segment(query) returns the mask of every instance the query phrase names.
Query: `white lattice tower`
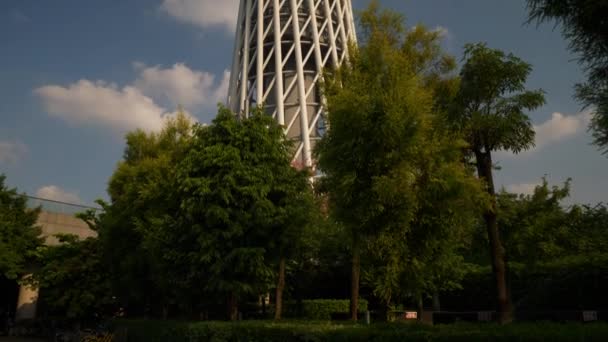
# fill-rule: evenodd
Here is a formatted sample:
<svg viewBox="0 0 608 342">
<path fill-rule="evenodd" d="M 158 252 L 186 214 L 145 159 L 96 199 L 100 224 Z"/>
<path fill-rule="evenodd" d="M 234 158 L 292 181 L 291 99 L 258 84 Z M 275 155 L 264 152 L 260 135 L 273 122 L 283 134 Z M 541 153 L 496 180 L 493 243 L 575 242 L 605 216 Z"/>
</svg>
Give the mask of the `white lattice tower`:
<svg viewBox="0 0 608 342">
<path fill-rule="evenodd" d="M 227 103 L 230 109 L 242 116 L 247 116 L 251 109 L 261 104 L 266 112 L 274 117 L 284 127 L 287 137 L 296 141 L 294 155 L 294 163 L 306 166 L 313 166 L 311 152 L 316 140 L 320 139 L 325 129 L 324 108 L 324 100 L 320 94 L 318 86 L 324 68 L 338 66 L 347 59 L 349 42 L 356 43 L 355 28 L 351 0 L 240 0 L 234 55 Z"/>
</svg>

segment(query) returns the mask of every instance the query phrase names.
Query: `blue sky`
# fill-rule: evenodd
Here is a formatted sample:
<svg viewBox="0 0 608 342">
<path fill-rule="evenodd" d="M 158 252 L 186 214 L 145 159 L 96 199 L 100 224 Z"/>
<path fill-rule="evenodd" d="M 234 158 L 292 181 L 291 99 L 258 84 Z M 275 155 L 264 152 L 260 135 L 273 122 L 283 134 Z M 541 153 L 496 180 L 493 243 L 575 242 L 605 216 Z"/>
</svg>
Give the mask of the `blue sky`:
<svg viewBox="0 0 608 342">
<path fill-rule="evenodd" d="M 237 0 L 59 0 L 49 1 L 27 0 L 1 0 L 0 5 L 0 172 L 7 174 L 9 184 L 29 194 L 90 205 L 96 198 L 106 197 L 107 182 L 123 152 L 125 132 L 137 127 L 153 130 L 160 126 L 163 116 L 170 115 L 180 103 L 201 122 L 209 122 L 214 115 L 216 102 L 225 100 L 227 73 L 232 57 L 232 43 Z M 528 192 L 546 175 L 551 184 L 559 184 L 569 177 L 573 178 L 572 202 L 594 203 L 608 200 L 608 159 L 590 145 L 590 135 L 586 130 L 589 117 L 572 98 L 572 85 L 584 78 L 559 31 L 554 31 L 552 25 L 526 26 L 525 0 L 382 0 L 381 4 L 405 14 L 409 26 L 420 23 L 445 31 L 445 47 L 460 59 L 464 43 L 484 41 L 491 47 L 511 52 L 532 64 L 534 68 L 528 83 L 529 88 L 543 88 L 547 93 L 547 105 L 530 114 L 537 131 L 537 148 L 518 156 L 498 152 L 495 159 L 502 168 L 497 174 L 497 184 L 513 191 Z M 368 0 L 352 0 L 356 10 L 365 7 Z"/>
</svg>

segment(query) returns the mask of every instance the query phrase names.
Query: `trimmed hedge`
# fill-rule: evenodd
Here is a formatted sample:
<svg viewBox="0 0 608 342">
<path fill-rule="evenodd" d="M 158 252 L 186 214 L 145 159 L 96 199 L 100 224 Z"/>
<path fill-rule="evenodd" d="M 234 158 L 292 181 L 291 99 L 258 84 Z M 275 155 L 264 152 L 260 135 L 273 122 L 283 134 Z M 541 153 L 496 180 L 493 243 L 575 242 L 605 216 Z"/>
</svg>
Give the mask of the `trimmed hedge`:
<svg viewBox="0 0 608 342">
<path fill-rule="evenodd" d="M 326 299 L 313 299 L 311 300 L 303 300 L 299 303 L 290 301 L 286 303 L 285 312 L 285 317 L 296 318 L 311 320 L 331 320 L 335 316 L 343 316 L 348 315 L 350 308 L 350 300 Z M 359 312 L 362 313 L 368 310 L 368 302 L 364 299 L 359 299 Z"/>
<path fill-rule="evenodd" d="M 509 276 L 511 293 L 516 311 L 544 311 L 567 310 L 608 310 L 608 297 L 605 292 L 608 287 L 608 255 L 597 254 L 561 258 L 548 263 L 540 263 L 534 266 L 527 266 L 516 263 L 509 263 Z M 441 294 L 441 301 L 442 309 L 449 311 L 482 311 L 495 309 L 495 294 L 493 276 L 490 266 L 479 268 L 464 277 L 461 289 Z"/>
<path fill-rule="evenodd" d="M 332 324 L 328 322 L 285 322 L 277 323 L 264 321 L 220 322 L 204 322 L 190 323 L 184 322 L 128 321 L 114 321 L 114 326 L 119 332 L 117 336 L 123 337 L 119 341 L 140 342 L 150 342 L 173 341 L 177 342 L 212 341 L 310 341 L 388 341 L 465 341 L 469 342 L 482 341 L 605 341 L 608 334 L 608 324 L 598 324 L 515 323 L 507 326 L 501 326 L 493 324 L 469 324 L 461 323 L 452 325 L 426 326 L 418 324 L 396 323 L 373 324 L 369 326 L 358 324 Z"/>
</svg>

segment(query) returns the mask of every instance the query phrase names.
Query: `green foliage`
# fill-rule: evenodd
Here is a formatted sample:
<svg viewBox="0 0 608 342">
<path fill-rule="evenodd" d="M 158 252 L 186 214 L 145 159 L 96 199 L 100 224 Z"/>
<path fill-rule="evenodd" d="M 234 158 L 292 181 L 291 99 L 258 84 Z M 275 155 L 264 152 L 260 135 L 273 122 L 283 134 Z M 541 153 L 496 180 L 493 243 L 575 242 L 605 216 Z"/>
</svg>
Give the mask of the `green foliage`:
<svg viewBox="0 0 608 342">
<path fill-rule="evenodd" d="M 179 176 L 182 219 L 181 226 L 190 228 L 189 239 L 196 242 L 196 249 L 188 252 L 197 254 L 192 267 L 201 270 L 205 275 L 204 289 L 213 293 L 232 294 L 238 297 L 253 294 L 257 295 L 269 289 L 274 273 L 268 258 L 274 253 L 285 254 L 305 222 L 308 209 L 307 175 L 290 167 L 290 147 L 281 127 L 270 117 L 259 111 L 252 113 L 249 118 L 238 120 L 234 114 L 222 108 L 210 127 L 196 127 L 192 148 L 180 168 Z"/>
<path fill-rule="evenodd" d="M 104 261 L 110 268 L 114 293 L 126 305 L 128 310 L 158 310 L 170 304 L 189 305 L 190 301 L 185 299 L 186 295 L 195 296 L 183 265 L 177 266 L 175 262 L 178 244 L 181 238 L 174 224 L 177 218 L 180 201 L 176 196 L 177 182 L 176 177 L 179 165 L 189 150 L 192 137 L 192 124 L 184 113 L 180 113 L 175 118 L 167 120 L 162 131 L 149 133 L 139 130 L 131 132 L 126 136 L 126 146 L 123 159 L 118 165 L 109 182 L 108 191 L 111 200 L 109 204 L 101 203 L 105 211 L 99 221 L 99 238 L 103 245 Z"/>
<path fill-rule="evenodd" d="M 607 250 L 608 242 L 606 235 L 608 231 L 608 210 L 604 205 L 588 206 L 575 205 L 568 207 L 562 202 L 568 198 L 570 191 L 570 179 L 561 187 L 556 186 L 550 187 L 544 178 L 542 183 L 536 187 L 532 195 L 515 195 L 503 191 L 497 196 L 499 215 L 499 222 L 506 250 L 510 261 L 531 265 L 536 263 L 551 262 L 567 256 L 581 256 L 590 255 Z"/>
<path fill-rule="evenodd" d="M 36 250 L 43 243 L 40 237 L 41 231 L 36 223 L 40 209 L 27 209 L 27 198 L 23 195 L 19 195 L 16 189 L 9 189 L 5 184 L 5 176 L 0 174 L 0 276 L 10 279 L 17 279 L 27 273 L 28 263 L 32 261 L 36 254 Z"/>
<path fill-rule="evenodd" d="M 535 133 L 526 111 L 533 110 L 544 104 L 545 100 L 543 90 L 530 91 L 525 89 L 526 80 L 531 70 L 531 66 L 512 54 L 506 54 L 502 51 L 489 48 L 483 43 L 465 45 L 464 65 L 461 70 L 461 78 L 460 87 L 448 112 L 447 121 L 467 142 L 465 149 L 468 158 L 474 157 L 479 179 L 483 182 L 489 198 L 489 205 L 485 209 L 483 215 L 486 226 L 492 264 L 496 282 L 497 299 L 500 322 L 509 322 L 511 318 L 511 307 L 507 285 L 507 273 L 505 257 L 498 224 L 493 175 L 492 151 L 507 150 L 518 153 L 533 146 Z"/>
<path fill-rule="evenodd" d="M 47 313 L 81 319 L 86 318 L 91 318 L 98 314 L 102 315 L 112 302 L 110 280 L 109 274 L 101 259 L 102 255 L 101 245 L 96 238 L 90 238 L 80 241 L 77 236 L 67 235 L 58 235 L 60 245 L 44 247 L 41 252 L 39 266 L 33 274 L 31 281 L 39 287 L 48 311 Z"/>
<path fill-rule="evenodd" d="M 525 112 L 536 109 L 545 103 L 543 90 L 525 91 L 526 80 L 532 69 L 531 65 L 511 54 L 506 54 L 502 51 L 488 48 L 485 44 L 466 44 L 464 57 L 465 63 L 461 71 L 461 83 L 449 119 L 464 136 L 473 152 L 480 151 L 487 153 L 498 150 L 508 150 L 516 153 L 534 146 L 534 132 L 529 118 Z"/>
<path fill-rule="evenodd" d="M 430 94 L 418 85 L 412 69 L 404 56 L 398 53 L 402 28 L 393 25 L 397 19 L 392 12 L 379 17 L 373 12 L 368 15 L 364 14 L 362 20 L 365 32 L 362 47 L 351 56 L 351 62 L 329 77 L 325 88 L 328 104 L 328 121 L 331 128 L 317 146 L 318 164 L 325 174 L 321 187 L 329 190 L 329 201 L 333 214 L 351 230 L 357 234 L 372 234 L 387 229 L 388 224 L 402 225 L 411 220 L 413 207 L 410 203 L 413 196 L 411 189 L 414 177 L 406 162 L 412 159 L 417 146 L 421 146 L 422 131 L 428 124 L 428 120 L 420 120 L 430 109 Z"/>
<path fill-rule="evenodd" d="M 515 318 L 525 318 L 528 313 L 548 313 L 552 311 L 575 310 L 600 310 L 608 306 L 608 300 L 605 295 L 605 289 L 608 284 L 608 255 L 599 252 L 594 254 L 566 256 L 530 264 L 510 262 L 509 267 L 510 273 L 509 278 L 511 295 L 515 308 Z M 442 309 L 449 311 L 490 310 L 495 306 L 492 296 L 493 289 L 491 285 L 493 276 L 491 268 L 474 266 L 465 276 L 462 283 L 462 288 L 444 293 L 441 299 Z"/>
<path fill-rule="evenodd" d="M 532 266 L 523 267 L 515 273 L 513 286 L 518 292 L 517 305 L 522 311 L 529 310 L 580 310 L 604 308 L 608 306 L 608 300 L 605 295 L 605 289 L 608 284 L 608 254 L 599 251 L 595 253 L 584 255 L 575 255 L 565 256 L 537 263 Z M 554 298 L 560 298 L 557 302 Z"/>
<path fill-rule="evenodd" d="M 350 265 L 350 247 L 348 243 L 349 236 L 344 227 L 337 223 L 330 217 L 321 216 L 313 224 L 309 224 L 302 236 L 301 244 L 297 254 L 287 262 L 287 270 L 286 293 L 291 298 L 346 298 L 349 294 L 348 289 L 344 284 L 348 284 Z"/>
<path fill-rule="evenodd" d="M 585 255 L 603 251 L 608 251 L 608 207 L 604 204 L 599 204 L 594 206 L 584 205 L 576 205 L 571 207 L 568 216 L 568 225 L 570 234 L 569 238 L 564 240 L 566 250 L 573 254 Z"/>
<path fill-rule="evenodd" d="M 569 195 L 570 181 L 566 182 L 563 188 L 556 187 L 550 188 L 544 178 L 542 184 L 536 187 L 533 195 L 518 195 L 501 192 L 498 196 L 499 224 L 509 260 L 518 262 L 531 263 L 552 259 L 570 253 L 565 247 L 564 242 L 574 237 L 568 233 L 568 215 L 561 202 Z"/>
<path fill-rule="evenodd" d="M 446 128 L 444 111 L 455 93 L 458 83 L 453 74 L 455 64 L 453 58 L 440 50 L 440 33 L 429 31 L 420 25 L 411 31 L 406 30 L 401 16 L 389 11 L 379 11 L 376 1 L 360 16 L 363 32 L 361 47 L 353 52 L 348 63 L 326 77 L 325 92 L 327 98 L 329 131 L 317 145 L 316 155 L 324 176 L 319 187 L 328 193 L 331 213 L 348 231 L 351 237 L 353 254 L 364 248 L 368 270 L 364 273 L 365 280 L 372 286 L 374 293 L 386 303 L 412 296 L 417 297 L 439 289 L 456 286 L 461 273 L 457 271 L 462 260 L 456 253 L 462 242 L 463 233 L 475 212 L 474 203 L 481 204 L 484 200 L 478 183 L 472 176 L 472 171 L 461 162 L 465 142 Z"/>
<path fill-rule="evenodd" d="M 236 314 L 236 300 L 265 293 L 273 286 L 275 261 L 280 258 L 293 257 L 305 248 L 304 232 L 317 213 L 307 170 L 299 171 L 291 167 L 291 145 L 276 122 L 259 110 L 240 120 L 228 110 L 221 108 L 211 126 L 193 125 L 183 113 L 166 122 L 161 132 L 149 133 L 137 130 L 128 134 L 124 155 L 109 183 L 110 204 L 100 202 L 105 211 L 98 217 L 83 217 L 97 229 L 104 252 L 103 259 L 111 270 L 113 291 L 130 312 L 137 314 L 147 313 L 168 315 L 170 310 L 184 314 L 201 313 L 229 298 L 233 307 L 231 315 Z"/>
<path fill-rule="evenodd" d="M 550 187 L 545 179 L 530 195 L 518 195 L 500 191 L 497 197 L 498 218 L 510 271 L 509 279 L 513 303 L 521 310 L 572 310 L 586 308 L 601 308 L 608 305 L 603 299 L 604 288 L 608 279 L 604 264 L 608 256 L 605 252 L 608 245 L 608 210 L 604 205 L 590 206 L 573 205 L 567 207 L 563 202 L 569 197 L 570 185 L 569 179 L 561 186 Z M 452 310 L 473 309 L 489 309 L 492 305 L 488 298 L 491 288 L 490 267 L 473 266 L 465 277 L 462 290 L 449 293 L 442 302 Z M 479 253 L 487 244 L 485 227 L 477 225 L 474 240 L 466 256 L 468 261 L 481 265 L 487 265 L 488 253 Z"/>
<path fill-rule="evenodd" d="M 560 26 L 564 36 L 569 42 L 570 50 L 579 56 L 579 62 L 584 68 L 587 74 L 587 82 L 576 86 L 576 97 L 587 107 L 594 106 L 594 113 L 591 126 L 596 144 L 607 154 L 608 152 L 608 23 L 605 19 L 608 15 L 608 1 L 604 0 L 527 0 L 527 5 L 529 12 L 529 22 L 534 21 L 538 23 L 549 21 L 554 21 Z"/>
<path fill-rule="evenodd" d="M 286 317 L 311 320 L 331 320 L 333 314 L 340 314 L 345 315 L 349 313 L 350 305 L 350 300 L 330 299 L 307 299 L 300 302 L 295 302 L 291 301 L 286 303 Z M 363 299 L 359 303 L 359 312 L 362 313 L 368 310 L 368 302 Z"/>
<path fill-rule="evenodd" d="M 235 323 L 205 322 L 193 323 L 179 322 L 133 321 L 115 321 L 114 326 L 127 332 L 129 341 L 251 341 L 398 341 L 510 341 L 603 341 L 608 333 L 608 324 L 582 324 L 532 323 L 503 326 L 492 324 L 472 324 L 462 323 L 435 327 L 418 324 L 405 324 L 401 323 L 364 325 L 350 324 L 334 324 L 326 322 L 277 322 L 248 321 Z"/>
</svg>

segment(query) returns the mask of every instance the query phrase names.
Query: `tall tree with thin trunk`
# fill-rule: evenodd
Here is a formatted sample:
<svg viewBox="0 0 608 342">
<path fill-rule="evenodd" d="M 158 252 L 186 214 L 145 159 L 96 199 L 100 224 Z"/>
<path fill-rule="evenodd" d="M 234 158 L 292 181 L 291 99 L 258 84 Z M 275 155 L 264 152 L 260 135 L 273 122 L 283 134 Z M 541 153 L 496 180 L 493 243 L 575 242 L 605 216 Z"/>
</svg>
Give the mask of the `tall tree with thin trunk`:
<svg viewBox="0 0 608 342">
<path fill-rule="evenodd" d="M 268 224 L 273 227 L 269 242 L 272 250 L 278 259 L 278 269 L 275 298 L 275 320 L 281 320 L 283 308 L 283 295 L 286 283 L 286 266 L 287 260 L 294 257 L 303 247 L 303 239 L 308 225 L 314 222 L 315 215 L 319 210 L 314 201 L 311 184 L 309 182 L 310 173 L 307 169 L 299 170 L 292 167 L 287 163 L 274 163 L 273 167 L 274 181 L 272 185 L 271 196 L 274 206 L 275 212 Z"/>
<path fill-rule="evenodd" d="M 486 224 L 496 288 L 499 317 L 501 324 L 512 321 L 512 311 L 507 284 L 507 268 L 504 249 L 499 235 L 493 174 L 492 151 L 505 150 L 516 153 L 533 147 L 535 134 L 527 112 L 542 106 L 545 102 L 544 92 L 540 90 L 526 90 L 525 86 L 526 80 L 532 69 L 531 65 L 511 54 L 507 54 L 499 50 L 490 49 L 483 43 L 465 45 L 465 63 L 461 71 L 461 84 L 449 116 L 450 120 L 468 142 L 468 151 L 477 169 L 478 177 L 485 183 L 485 188 L 491 199 L 490 207 L 482 214 Z"/>
<path fill-rule="evenodd" d="M 408 67 L 403 54 L 398 52 L 403 40 L 405 30 L 402 24 L 402 17 L 392 12 L 378 13 L 377 2 L 373 2 L 369 9 L 362 14 L 361 20 L 364 33 L 360 47 L 351 52 L 349 62 L 325 78 L 324 90 L 327 100 L 329 131 L 317 145 L 316 153 L 318 164 L 324 175 L 318 186 L 320 190 L 326 191 L 331 215 L 344 226 L 350 237 L 351 266 L 350 311 L 352 320 L 357 320 L 361 269 L 361 255 L 367 241 L 372 237 L 387 229 L 405 229 L 413 213 L 413 207 L 409 201 L 414 196 L 410 192 L 411 173 L 408 163 L 420 138 L 419 130 L 426 124 L 416 109 L 428 109 L 429 93 L 416 86 L 418 82 L 412 69 Z"/>
<path fill-rule="evenodd" d="M 419 26 L 411 30 L 406 30 L 403 16 L 390 11 L 379 11 L 378 1 L 374 1 L 361 15 L 362 33 L 359 49 L 353 47 L 349 60 L 338 70 L 328 72 L 324 89 L 327 100 L 329 131 L 317 145 L 316 154 L 320 168 L 326 175 L 320 180 L 319 189 L 327 192 L 330 213 L 344 227 L 350 236 L 351 268 L 351 319 L 357 320 L 360 283 L 362 276 L 372 270 L 361 270 L 362 257 L 376 259 L 378 268 L 368 283 L 374 288 L 374 292 L 388 304 L 403 284 L 400 271 L 418 262 L 408 248 L 413 244 L 425 245 L 430 234 L 414 234 L 413 229 L 427 227 L 421 208 L 433 194 L 445 200 L 451 199 L 449 192 L 457 193 L 468 173 L 461 161 L 463 140 L 449 138 L 448 131 L 438 128 L 444 116 L 439 110 L 450 97 L 449 92 L 457 83 L 452 71 L 456 62 L 440 49 L 440 33 Z M 420 235 L 419 240 L 409 238 Z M 430 196 L 422 196 L 427 191 Z"/>
</svg>

